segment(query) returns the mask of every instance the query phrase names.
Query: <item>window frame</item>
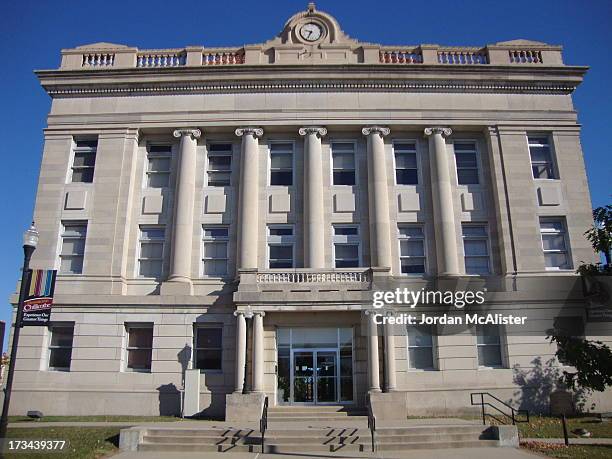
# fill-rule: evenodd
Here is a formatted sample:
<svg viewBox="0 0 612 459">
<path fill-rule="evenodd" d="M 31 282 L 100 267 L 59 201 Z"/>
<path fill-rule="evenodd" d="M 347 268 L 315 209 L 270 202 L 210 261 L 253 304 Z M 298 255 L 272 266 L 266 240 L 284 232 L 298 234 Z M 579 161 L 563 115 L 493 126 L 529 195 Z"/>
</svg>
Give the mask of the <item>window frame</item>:
<svg viewBox="0 0 612 459">
<path fill-rule="evenodd" d="M 138 245 L 136 269 L 136 277 L 143 279 L 150 279 L 159 280 L 164 277 L 164 263 L 166 251 L 166 243 L 167 233 L 164 225 L 139 225 Z M 142 258 L 142 246 L 143 242 L 148 243 L 154 242 L 157 241 L 161 241 L 162 247 L 162 253 L 160 258 Z M 141 261 L 144 260 L 150 261 L 153 260 L 159 260 L 161 264 L 160 274 L 159 277 L 145 276 L 141 274 Z M 159 229 L 163 230 L 164 234 L 163 238 L 143 238 L 143 230 L 147 230 L 149 229 Z"/>
<path fill-rule="evenodd" d="M 64 276 L 77 276 L 83 274 L 85 265 L 84 264 L 87 241 L 88 225 L 88 220 L 61 220 L 61 230 L 59 239 L 58 262 L 58 274 Z M 76 240 L 83 240 L 83 253 L 75 255 L 63 255 L 64 241 L 65 239 Z M 62 260 L 68 258 L 72 259 L 77 258 L 81 258 L 81 268 L 80 272 L 66 272 L 62 271 Z M 65 235 L 66 231 L 66 227 L 85 226 L 84 236 L 70 236 Z"/>
<path fill-rule="evenodd" d="M 479 142 L 475 139 L 453 139 L 453 156 L 455 168 L 455 175 L 457 186 L 464 186 L 468 187 L 483 186 L 482 167 L 480 157 Z M 473 152 L 474 152 L 476 163 L 476 175 L 479 183 L 464 184 L 459 182 L 459 169 L 457 161 L 457 152 L 455 146 L 457 143 L 462 144 L 467 143 L 471 143 L 475 146 Z M 473 151 L 461 151 L 459 153 L 470 153 Z M 464 169 L 474 169 L 472 168 L 461 168 Z"/>
<path fill-rule="evenodd" d="M 152 357 L 154 333 L 154 322 L 148 322 L 136 323 L 126 322 L 124 325 L 126 333 L 125 352 L 125 372 L 146 373 L 152 373 Z M 151 347 L 129 347 L 130 332 L 135 329 L 151 329 Z M 134 368 L 129 367 L 129 353 L 134 350 L 150 350 L 151 352 L 150 360 L 148 369 Z"/>
<path fill-rule="evenodd" d="M 205 166 L 205 187 L 216 188 L 224 188 L 233 186 L 233 174 L 234 152 L 234 142 L 213 141 L 208 143 L 206 147 Z M 230 158 L 230 166 L 229 171 L 216 169 L 211 169 L 210 155 L 215 156 L 224 156 Z M 210 185 L 210 176 L 211 172 L 229 172 L 229 183 L 226 185 Z M 221 151 L 212 151 L 210 147 L 214 145 L 226 145 L 230 147 L 229 150 Z"/>
<path fill-rule="evenodd" d="M 533 180 L 537 180 L 556 181 L 560 180 L 559 173 L 553 141 L 553 137 L 551 133 L 526 133 L 526 139 L 530 162 L 531 174 Z M 546 146 L 548 146 L 550 163 L 550 171 L 553 176 L 552 178 L 535 177 L 533 173 L 533 169 L 534 163 L 531 154 L 531 146 L 544 146 L 544 144 L 531 143 L 531 138 L 545 138 L 547 142 Z"/>
<path fill-rule="evenodd" d="M 230 230 L 229 225 L 216 225 L 202 224 L 201 246 L 200 277 L 208 279 L 220 279 L 227 278 L 230 272 L 229 265 L 229 252 Z M 207 242 L 217 243 L 224 242 L 226 247 L 226 254 L 225 258 L 205 258 L 205 245 Z M 225 265 L 226 267 L 225 274 L 214 276 L 205 274 L 205 260 L 225 260 Z M 227 231 L 227 236 L 217 238 L 207 237 L 205 232 L 210 229 L 223 229 Z"/>
<path fill-rule="evenodd" d="M 463 246 L 464 268 L 465 275 L 470 276 L 489 276 L 493 275 L 492 255 L 491 244 L 491 239 L 489 227 L 488 223 L 472 222 L 461 222 L 461 234 Z M 468 273 L 466 260 L 469 256 L 466 254 L 465 243 L 466 237 L 463 230 L 464 227 L 483 227 L 485 231 L 485 236 L 467 236 L 467 239 L 478 240 L 482 240 L 486 238 L 486 243 L 487 255 L 486 254 L 488 270 L 487 273 Z M 484 256 L 476 256 L 470 255 L 469 258 L 484 258 Z"/>
<path fill-rule="evenodd" d="M 406 341 L 406 350 L 407 370 L 411 372 L 434 371 L 438 370 L 437 343 L 437 328 L 433 325 L 405 325 Z M 432 360 L 432 366 L 425 368 L 419 368 L 412 366 L 410 355 L 410 348 L 422 349 L 423 348 L 430 348 Z M 430 331 L 431 342 L 431 346 L 410 346 L 410 335 L 409 330 L 418 327 L 428 327 Z"/>
<path fill-rule="evenodd" d="M 399 269 L 398 271 L 399 275 L 411 277 L 422 277 L 428 274 L 427 240 L 427 237 L 424 223 L 409 223 L 397 222 L 398 253 Z M 401 232 L 401 228 L 417 228 L 421 230 L 422 234 L 422 238 L 414 238 L 415 240 L 422 240 L 424 257 L 412 256 L 402 256 L 402 241 L 408 241 L 414 239 L 410 237 L 403 236 Z M 421 273 L 402 273 L 402 258 L 423 258 L 424 271 Z"/>
<path fill-rule="evenodd" d="M 557 271 L 564 272 L 573 270 L 573 262 L 571 253 L 571 249 L 567 227 L 566 217 L 544 216 L 539 216 L 538 219 L 540 236 L 544 261 L 544 267 L 546 271 Z M 564 250 L 550 249 L 544 249 L 544 234 L 561 235 L 563 239 L 564 246 Z M 546 254 L 565 254 L 567 263 L 567 267 L 550 267 L 546 266 Z M 552 230 L 544 231 L 542 227 L 542 222 L 559 222 L 561 225 L 563 230 L 561 232 Z"/>
<path fill-rule="evenodd" d="M 394 139 L 392 143 L 393 158 L 394 184 L 400 187 L 410 187 L 408 186 L 416 187 L 420 186 L 422 182 L 420 162 L 420 157 L 418 149 L 418 143 L 416 139 Z M 413 151 L 401 151 L 398 153 L 396 150 L 396 144 L 411 144 L 414 146 L 414 150 L 416 166 L 416 171 L 417 183 L 413 184 L 402 184 L 398 183 L 397 176 L 398 167 L 397 166 L 397 155 L 400 154 L 409 154 Z M 411 169 L 405 168 L 400 169 L 403 170 L 409 170 Z"/>
<path fill-rule="evenodd" d="M 48 353 L 46 363 L 46 371 L 71 372 L 72 355 L 74 348 L 74 340 L 75 322 L 50 322 L 47 328 L 49 332 L 47 351 Z M 55 328 L 72 328 L 72 339 L 70 347 L 66 346 L 53 345 L 53 336 Z M 52 355 L 54 350 L 60 350 L 63 349 L 70 349 L 69 367 L 55 367 L 51 366 Z"/>
<path fill-rule="evenodd" d="M 289 188 L 295 186 L 295 140 L 270 140 L 268 143 L 268 157 L 267 180 L 267 185 L 270 187 L 280 187 Z M 291 185 L 284 185 L 272 184 L 272 158 L 273 154 L 280 155 L 291 155 Z M 277 144 L 291 144 L 291 150 L 272 151 L 272 145 Z M 286 172 L 287 168 L 282 168 L 280 169 L 275 169 L 274 171 Z"/>
<path fill-rule="evenodd" d="M 357 142 L 352 139 L 350 140 L 334 139 L 329 141 L 330 159 L 330 182 L 331 186 L 344 187 L 358 187 L 359 185 L 358 165 L 357 152 Z M 354 174 L 354 184 L 350 185 L 340 184 L 334 184 L 334 171 L 336 170 L 334 167 L 334 144 L 341 144 L 343 143 L 350 144 L 354 147 L 352 149 L 354 164 L 354 168 L 352 169 Z M 348 153 L 348 150 L 340 150 L 339 153 Z M 340 170 L 346 170 L 344 169 L 337 169 Z"/>
<path fill-rule="evenodd" d="M 93 183 L 95 179 L 95 168 L 97 157 L 98 141 L 99 143 L 98 135 L 95 138 L 91 137 L 72 137 L 71 154 L 71 159 L 70 163 L 68 183 Z M 78 154 L 90 154 L 94 156 L 93 166 L 75 166 L 75 159 Z M 92 177 L 91 181 L 74 181 L 74 175 L 75 169 L 80 170 L 92 170 Z M 87 146 L 79 147 L 77 142 L 88 142 L 96 140 L 96 147 L 91 147 Z"/>
<path fill-rule="evenodd" d="M 475 327 L 476 347 L 476 357 L 478 370 L 483 370 L 506 369 L 507 367 L 505 349 L 505 341 L 504 337 L 505 333 L 502 333 L 503 329 L 501 325 L 489 324 L 491 325 L 478 325 Z M 478 351 L 480 347 L 486 347 L 489 346 L 494 346 L 499 348 L 500 365 L 483 365 L 481 364 Z M 484 326 L 495 327 L 497 330 L 498 344 L 493 344 L 483 343 L 485 344 L 478 343 L 478 336 L 491 336 L 489 335 L 481 335 L 480 331 Z"/>
<path fill-rule="evenodd" d="M 158 189 L 163 190 L 171 187 L 172 164 L 173 160 L 173 145 L 164 143 L 148 143 L 146 147 L 146 163 L 144 172 L 145 176 L 144 184 L 146 189 Z M 153 171 L 149 168 L 151 164 L 150 160 L 152 157 L 163 158 L 167 158 L 169 161 L 169 167 L 168 171 Z M 151 176 L 155 174 L 167 174 L 168 182 L 166 186 L 160 187 L 150 185 Z M 168 152 L 154 152 L 150 151 L 150 147 L 168 147 Z"/>
<path fill-rule="evenodd" d="M 332 255 L 333 269 L 343 270 L 344 269 L 355 269 L 363 267 L 362 248 L 361 231 L 359 223 L 332 223 L 332 233 L 331 237 L 332 245 Z M 346 267 L 336 268 L 336 245 L 354 245 L 357 244 L 358 256 L 358 266 L 354 267 Z M 348 236 L 344 235 L 336 235 L 336 228 L 357 228 L 357 234 Z M 346 237 L 347 241 L 338 241 L 335 239 L 341 237 Z M 354 238 L 351 242 L 350 238 Z"/>
<path fill-rule="evenodd" d="M 195 322 L 193 325 L 193 349 L 192 364 L 194 369 L 198 369 L 202 373 L 211 373 L 222 374 L 224 369 L 223 361 L 224 347 L 223 349 L 224 335 L 224 327 L 222 323 L 211 323 Z M 198 329 L 219 329 L 221 333 L 221 344 L 219 348 L 211 348 L 199 347 L 198 342 Z M 207 350 L 220 351 L 221 355 L 220 362 L 220 368 L 198 368 L 197 363 L 198 362 L 197 355 L 199 350 Z"/>
<path fill-rule="evenodd" d="M 295 257 L 296 253 L 296 238 L 294 224 L 268 224 L 266 230 L 266 263 L 267 269 L 281 270 L 292 269 L 296 268 L 296 261 Z M 287 246 L 291 244 L 292 250 L 292 267 L 288 268 L 272 268 L 270 265 L 271 258 L 270 257 L 270 246 Z M 289 236 L 273 236 L 269 233 L 271 229 L 291 229 L 293 235 Z M 282 237 L 291 237 L 291 241 L 283 241 Z M 277 241 L 270 239 L 274 237 L 280 237 L 281 239 Z"/>
</svg>

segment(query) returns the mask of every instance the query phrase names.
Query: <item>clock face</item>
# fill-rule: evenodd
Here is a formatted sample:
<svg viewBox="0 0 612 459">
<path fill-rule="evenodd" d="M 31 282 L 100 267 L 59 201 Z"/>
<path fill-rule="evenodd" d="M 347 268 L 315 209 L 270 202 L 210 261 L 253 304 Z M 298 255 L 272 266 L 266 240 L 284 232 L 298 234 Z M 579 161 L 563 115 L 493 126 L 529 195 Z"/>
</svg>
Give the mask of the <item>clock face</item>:
<svg viewBox="0 0 612 459">
<path fill-rule="evenodd" d="M 322 29 L 320 25 L 310 22 L 312 23 L 307 23 L 302 26 L 300 30 L 300 35 L 304 40 L 312 42 L 318 40 L 322 35 Z"/>
</svg>

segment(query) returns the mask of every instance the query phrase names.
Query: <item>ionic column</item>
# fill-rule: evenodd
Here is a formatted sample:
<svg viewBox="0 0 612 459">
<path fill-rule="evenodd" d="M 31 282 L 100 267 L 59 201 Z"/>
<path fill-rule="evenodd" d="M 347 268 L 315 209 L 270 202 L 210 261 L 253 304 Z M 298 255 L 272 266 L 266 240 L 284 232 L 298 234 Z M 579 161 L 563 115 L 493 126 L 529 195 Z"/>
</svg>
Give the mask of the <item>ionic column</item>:
<svg viewBox="0 0 612 459">
<path fill-rule="evenodd" d="M 437 250 L 437 266 L 439 275 L 459 275 L 459 265 L 457 249 L 456 230 L 454 213 L 452 188 L 450 175 L 449 156 L 447 152 L 445 138 L 452 134 L 452 129 L 443 127 L 433 127 L 424 129 L 425 135 L 429 137 L 430 162 L 435 232 L 435 238 Z"/>
<path fill-rule="evenodd" d="M 303 127 L 299 129 L 300 136 L 305 136 L 304 143 L 304 170 L 304 194 L 305 198 L 304 213 L 304 245 L 305 267 L 321 269 L 325 267 L 325 259 L 324 252 L 325 246 L 324 195 L 322 150 L 321 145 L 321 138 L 327 134 L 327 129 L 323 127 Z"/>
<path fill-rule="evenodd" d="M 197 129 L 178 129 L 173 132 L 174 137 L 180 138 L 179 157 L 179 165 L 176 182 L 176 191 L 174 209 L 174 223 L 172 237 L 172 256 L 169 281 L 191 283 L 191 257 L 192 251 L 194 207 L 196 188 L 195 184 L 197 171 L 196 162 L 196 154 L 197 140 L 201 135 L 201 131 Z"/>
<path fill-rule="evenodd" d="M 367 137 L 368 189 L 370 232 L 370 248 L 372 255 L 371 266 L 392 268 L 390 222 L 388 189 L 387 166 L 385 154 L 383 137 L 391 133 L 388 127 L 370 126 L 362 129 L 362 134 Z"/>
<path fill-rule="evenodd" d="M 253 392 L 263 392 L 264 366 L 264 336 L 263 317 L 265 313 L 260 311 L 254 313 L 253 324 Z"/>
<path fill-rule="evenodd" d="M 384 326 L 385 363 L 385 392 L 391 392 L 396 390 L 396 374 L 395 351 L 395 342 L 393 331 L 393 326 L 387 322 Z"/>
<path fill-rule="evenodd" d="M 263 129 L 247 127 L 248 128 L 238 128 L 235 132 L 237 136 L 242 137 L 239 194 L 239 222 L 240 226 L 239 237 L 239 256 L 238 265 L 239 269 L 257 269 L 258 247 L 258 200 L 259 190 L 258 181 L 259 149 L 258 140 L 263 134 Z"/>
<path fill-rule="evenodd" d="M 378 334 L 377 325 L 374 321 L 374 313 L 368 314 L 366 311 L 366 319 L 368 322 L 368 376 L 368 391 L 373 392 L 380 392 L 379 363 L 378 340 Z"/>
<path fill-rule="evenodd" d="M 245 375 L 246 355 L 246 347 L 247 343 L 246 334 L 246 321 L 244 313 L 237 311 L 233 313 L 236 317 L 236 357 L 235 380 L 235 384 L 234 393 L 243 393 Z"/>
</svg>

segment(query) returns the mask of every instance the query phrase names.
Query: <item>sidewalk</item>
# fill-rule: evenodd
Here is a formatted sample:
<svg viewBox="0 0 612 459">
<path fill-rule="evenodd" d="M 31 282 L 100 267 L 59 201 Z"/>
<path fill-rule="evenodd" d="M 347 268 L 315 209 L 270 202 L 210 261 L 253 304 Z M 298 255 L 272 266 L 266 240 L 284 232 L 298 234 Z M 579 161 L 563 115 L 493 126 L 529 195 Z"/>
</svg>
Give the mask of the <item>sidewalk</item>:
<svg viewBox="0 0 612 459">
<path fill-rule="evenodd" d="M 603 445 L 605 446 L 612 445 L 612 438 L 585 438 L 569 437 L 569 445 Z M 536 442 L 543 443 L 560 444 L 564 444 L 564 438 L 523 438 L 519 441 L 524 442 Z"/>
</svg>

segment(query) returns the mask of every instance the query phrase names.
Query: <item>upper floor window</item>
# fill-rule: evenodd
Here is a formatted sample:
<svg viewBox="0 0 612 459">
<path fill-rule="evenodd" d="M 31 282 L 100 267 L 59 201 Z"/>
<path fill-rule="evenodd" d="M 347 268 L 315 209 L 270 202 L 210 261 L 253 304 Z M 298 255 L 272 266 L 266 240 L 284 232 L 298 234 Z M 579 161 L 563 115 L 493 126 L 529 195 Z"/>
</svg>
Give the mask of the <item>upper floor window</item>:
<svg viewBox="0 0 612 459">
<path fill-rule="evenodd" d="M 127 344 L 126 348 L 127 354 L 127 369 L 135 371 L 148 372 L 151 370 L 153 339 L 153 323 L 146 323 L 144 324 L 126 324 L 127 338 Z"/>
<path fill-rule="evenodd" d="M 433 327 L 430 325 L 415 325 L 407 327 L 408 341 L 408 354 L 409 368 L 414 369 L 434 369 L 433 336 Z"/>
<path fill-rule="evenodd" d="M 537 179 L 557 179 L 553 162 L 552 153 L 548 136 L 532 136 L 528 136 L 528 141 L 533 177 Z"/>
<path fill-rule="evenodd" d="M 464 249 L 465 269 L 466 274 L 485 275 L 490 273 L 490 262 L 489 251 L 488 234 L 486 225 L 470 224 L 463 224 L 462 228 Z"/>
<path fill-rule="evenodd" d="M 563 218 L 558 218 L 542 217 L 540 220 L 540 230 L 545 261 L 545 266 L 547 270 L 568 269 L 572 269 L 572 264 L 569 254 L 567 236 L 565 222 Z"/>
<path fill-rule="evenodd" d="M 341 268 L 360 267 L 360 244 L 359 225 L 333 225 L 333 237 L 334 259 L 336 268 Z"/>
<path fill-rule="evenodd" d="M 416 143 L 398 142 L 393 144 L 395 160 L 395 164 L 396 184 L 401 185 L 418 185 L 418 173 Z"/>
<path fill-rule="evenodd" d="M 497 325 L 479 325 L 476 330 L 477 334 L 477 343 L 478 365 L 481 367 L 489 367 L 498 368 L 503 366 L 502 358 L 501 339 L 500 327 Z"/>
<path fill-rule="evenodd" d="M 63 221 L 62 244 L 60 255 L 60 268 L 59 270 L 61 274 L 81 274 L 83 270 L 83 265 L 87 228 L 87 222 L 83 221 Z"/>
<path fill-rule="evenodd" d="M 400 244 L 400 265 L 402 274 L 424 274 L 426 265 L 425 246 L 425 236 L 422 226 L 410 225 L 403 225 L 398 228 Z"/>
<path fill-rule="evenodd" d="M 269 264 L 269 269 L 294 268 L 294 234 L 292 226 L 282 225 L 274 225 L 268 227 L 268 242 Z"/>
<path fill-rule="evenodd" d="M 202 370 L 222 370 L 222 326 L 198 324 L 195 327 L 195 341 L 194 345 L 195 351 L 195 368 Z"/>
<path fill-rule="evenodd" d="M 74 139 L 73 162 L 71 169 L 71 182 L 76 183 L 89 183 L 93 182 L 95 164 L 97 148 L 98 143 L 97 139 Z"/>
<path fill-rule="evenodd" d="M 353 142 L 332 142 L 331 149 L 332 149 L 333 185 L 356 185 L 355 151 L 355 147 Z"/>
<path fill-rule="evenodd" d="M 49 370 L 62 371 L 69 371 L 71 366 L 71 358 L 73 345 L 74 327 L 74 323 L 65 323 L 63 324 L 53 324 L 49 326 L 50 333 L 49 352 L 49 359 L 48 366 Z"/>
<path fill-rule="evenodd" d="M 231 185 L 231 179 L 232 157 L 233 151 L 231 143 L 212 143 L 208 147 L 207 186 L 214 187 L 223 187 Z"/>
<path fill-rule="evenodd" d="M 460 142 L 456 141 L 454 145 L 458 184 L 462 185 L 479 184 L 479 180 L 478 161 L 475 142 Z"/>
<path fill-rule="evenodd" d="M 270 144 L 270 185 L 290 186 L 293 185 L 293 143 L 289 142 L 275 142 Z"/>
<path fill-rule="evenodd" d="M 171 146 L 167 145 L 149 145 L 147 152 L 147 167 L 146 171 L 147 179 L 147 187 L 152 188 L 164 188 L 168 187 L 170 182 L 171 160 Z"/>
<path fill-rule="evenodd" d="M 229 230 L 227 226 L 219 226 L 211 227 L 205 226 L 203 230 L 202 265 L 202 272 L 205 277 L 221 277 L 228 275 L 228 252 Z"/>
<path fill-rule="evenodd" d="M 163 261 L 165 238 L 165 231 L 163 227 L 143 227 L 140 228 L 140 239 L 139 237 L 140 246 L 138 264 L 138 273 L 140 277 L 145 277 L 160 278 L 162 274 Z"/>
</svg>

